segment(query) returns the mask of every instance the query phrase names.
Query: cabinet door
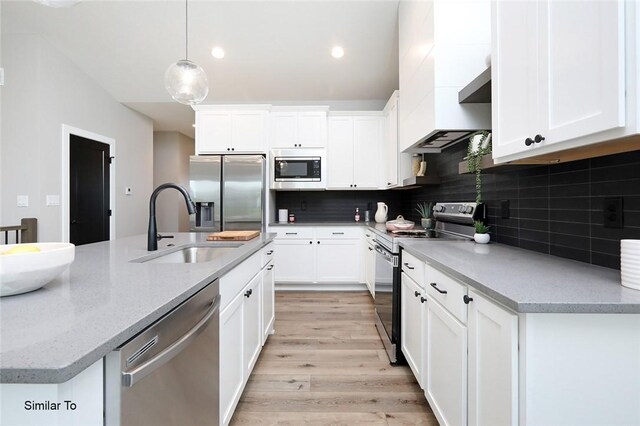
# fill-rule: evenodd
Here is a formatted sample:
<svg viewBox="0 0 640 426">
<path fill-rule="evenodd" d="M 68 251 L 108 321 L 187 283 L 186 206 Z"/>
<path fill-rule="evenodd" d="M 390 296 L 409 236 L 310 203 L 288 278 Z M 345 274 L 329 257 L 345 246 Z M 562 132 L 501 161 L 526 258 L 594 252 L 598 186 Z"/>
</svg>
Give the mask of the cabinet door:
<svg viewBox="0 0 640 426">
<path fill-rule="evenodd" d="M 316 111 L 312 112 L 300 112 L 298 116 L 298 143 L 300 147 L 325 148 L 327 143 L 327 119 L 326 112 L 322 111 Z"/>
<path fill-rule="evenodd" d="M 238 111 L 233 113 L 232 128 L 232 137 L 233 145 L 232 147 L 235 152 L 254 152 L 262 153 L 266 152 L 267 144 L 267 121 L 268 113 L 265 111 Z"/>
<path fill-rule="evenodd" d="M 379 161 L 385 166 L 385 179 L 381 186 L 385 188 L 396 186 L 398 183 L 398 118 L 397 99 L 391 106 L 385 117 L 385 133 L 383 146 L 384 158 Z"/>
<path fill-rule="evenodd" d="M 314 254 L 315 250 L 312 240 L 281 240 L 277 239 L 275 243 L 275 263 L 279 267 L 274 269 L 276 282 L 293 283 L 310 283 L 314 282 L 315 276 L 315 261 Z"/>
<path fill-rule="evenodd" d="M 428 400 L 440 424 L 444 426 L 464 426 L 467 421 L 467 328 L 459 322 L 437 302 L 430 298 L 426 310 L 427 317 L 426 322 L 427 331 L 426 352 L 425 356 L 427 367 L 425 385 L 425 392 Z"/>
<path fill-rule="evenodd" d="M 270 114 L 271 124 L 271 147 L 276 148 L 292 148 L 297 147 L 298 141 L 298 112 L 274 112 Z"/>
<path fill-rule="evenodd" d="M 220 313 L 220 365 L 225 367 L 220 369 L 220 424 L 225 425 L 229 423 L 233 414 L 235 406 L 239 399 L 243 389 L 245 374 L 245 370 L 243 358 L 243 315 L 244 297 L 241 293 Z"/>
<path fill-rule="evenodd" d="M 360 261 L 359 240 L 342 240 L 320 239 L 315 241 L 316 249 L 316 282 L 345 283 L 356 283 L 361 281 L 360 272 L 361 265 Z"/>
<path fill-rule="evenodd" d="M 534 149 L 534 145 L 526 146 L 524 141 L 528 138 L 533 138 L 540 121 L 538 115 L 538 85 L 540 68 L 538 64 L 538 35 L 536 1 L 493 1 L 492 6 L 492 82 L 492 135 L 493 157 L 496 158 Z"/>
<path fill-rule="evenodd" d="M 380 161 L 379 157 L 382 138 L 382 117 L 354 117 L 353 122 L 353 138 L 354 144 L 353 157 L 353 170 L 354 184 L 356 189 L 377 189 L 380 185 Z"/>
<path fill-rule="evenodd" d="M 422 367 L 423 347 L 423 334 L 422 330 L 425 324 L 423 320 L 423 299 L 425 296 L 422 288 L 403 272 L 401 278 L 401 331 L 400 336 L 402 351 L 419 384 L 424 388 Z"/>
<path fill-rule="evenodd" d="M 244 300 L 243 315 L 243 356 L 245 372 L 245 381 L 249 377 L 261 350 L 263 339 L 263 335 L 261 323 L 262 312 L 261 311 L 261 292 L 262 274 L 258 273 L 245 288 L 241 294 Z"/>
<path fill-rule="evenodd" d="M 560 142 L 623 126 L 625 122 L 625 49 L 624 1 L 608 0 L 594 0 L 586 2 L 554 1 L 539 2 L 539 29 L 540 33 L 539 54 L 540 59 L 538 68 L 541 72 L 541 116 L 544 120 L 540 131 L 546 139 L 540 145 Z"/>
<path fill-rule="evenodd" d="M 202 154 L 220 152 L 227 152 L 232 146 L 232 116 L 231 112 L 217 111 L 207 111 L 196 113 L 196 154 Z"/>
<path fill-rule="evenodd" d="M 269 334 L 273 332 L 274 328 L 275 312 L 274 276 L 274 270 L 275 264 L 272 262 L 267 265 L 263 271 L 262 288 L 262 331 L 263 329 L 262 344 L 264 345 Z"/>
<path fill-rule="evenodd" d="M 365 243 L 365 281 L 370 292 L 373 298 L 375 298 L 375 251 L 372 245 Z"/>
<path fill-rule="evenodd" d="M 353 134 L 353 119 L 350 117 L 330 117 L 328 122 L 329 128 L 327 155 L 327 189 L 353 189 L 354 165 Z"/>
<path fill-rule="evenodd" d="M 473 291 L 469 291 L 469 295 L 473 300 L 468 306 L 468 402 L 469 406 L 468 421 L 469 426 L 494 425 L 518 425 L 518 316 L 500 307 Z"/>
</svg>

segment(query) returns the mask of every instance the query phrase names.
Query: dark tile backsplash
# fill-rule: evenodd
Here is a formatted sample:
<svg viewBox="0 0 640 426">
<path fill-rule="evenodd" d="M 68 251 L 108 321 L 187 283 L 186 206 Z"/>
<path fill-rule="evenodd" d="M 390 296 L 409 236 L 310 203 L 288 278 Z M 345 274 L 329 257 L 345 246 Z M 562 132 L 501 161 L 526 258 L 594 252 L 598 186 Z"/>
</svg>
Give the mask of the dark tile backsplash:
<svg viewBox="0 0 640 426">
<path fill-rule="evenodd" d="M 497 173 L 484 172 L 483 177 L 483 201 L 487 204 L 492 237 L 494 241 L 540 252 L 612 268 L 620 268 L 619 251 L 621 238 L 640 239 L 640 151 L 626 153 L 554 165 L 523 168 Z M 436 187 L 425 187 L 402 193 L 402 209 L 413 221 L 418 219 L 413 208 L 418 201 L 469 201 L 475 199 L 475 178 L 471 175 L 458 175 L 458 164 L 466 154 L 466 144 L 461 143 L 437 155 L 428 155 L 429 170 L 436 169 L 442 178 L 442 184 Z M 623 228 L 604 228 L 603 204 L 606 197 L 623 197 Z M 510 218 L 501 218 L 501 200 L 509 200 Z"/>
<path fill-rule="evenodd" d="M 640 151 L 554 165 L 518 168 L 505 172 L 483 174 L 483 201 L 487 204 L 492 240 L 517 247 L 612 268 L 620 268 L 619 247 L 621 238 L 640 239 Z M 471 175 L 458 175 L 458 164 L 466 154 L 466 143 L 460 143 L 440 154 L 426 155 L 429 173 L 441 176 L 442 182 L 439 186 L 428 186 L 412 190 L 360 191 L 276 192 L 276 208 L 287 208 L 296 215 L 299 222 L 322 221 L 352 221 L 356 207 L 363 211 L 369 208 L 375 213 L 377 201 L 384 201 L 389 207 L 389 219 L 402 214 L 408 219 L 420 222 L 414 208 L 418 202 L 427 201 L 451 202 L 475 200 L 475 177 Z M 624 225 L 621 229 L 604 227 L 603 203 L 606 197 L 623 197 Z M 509 218 L 501 218 L 501 200 L 509 200 Z"/>
</svg>

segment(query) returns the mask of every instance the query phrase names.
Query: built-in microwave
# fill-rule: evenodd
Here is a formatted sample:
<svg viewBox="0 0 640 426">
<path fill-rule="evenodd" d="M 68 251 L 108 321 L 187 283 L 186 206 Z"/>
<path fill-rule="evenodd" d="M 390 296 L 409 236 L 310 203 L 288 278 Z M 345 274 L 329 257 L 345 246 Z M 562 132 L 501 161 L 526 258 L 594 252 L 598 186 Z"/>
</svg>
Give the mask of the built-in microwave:
<svg viewBox="0 0 640 426">
<path fill-rule="evenodd" d="M 281 150 L 272 150 L 271 154 L 272 162 L 272 171 L 271 188 L 282 190 L 309 189 L 326 189 L 325 168 L 325 151 L 317 149 L 283 149 Z"/>
</svg>

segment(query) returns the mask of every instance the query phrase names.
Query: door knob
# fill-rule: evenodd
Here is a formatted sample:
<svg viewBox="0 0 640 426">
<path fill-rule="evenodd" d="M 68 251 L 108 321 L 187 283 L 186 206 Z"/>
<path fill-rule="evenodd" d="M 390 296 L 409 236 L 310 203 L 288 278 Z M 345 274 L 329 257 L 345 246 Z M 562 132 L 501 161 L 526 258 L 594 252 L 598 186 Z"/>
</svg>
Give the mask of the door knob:
<svg viewBox="0 0 640 426">
<path fill-rule="evenodd" d="M 466 295 L 464 295 L 463 298 L 463 300 L 465 304 L 469 304 L 472 300 L 473 302 L 473 298 L 470 297 Z"/>
<path fill-rule="evenodd" d="M 546 139 L 542 136 L 543 135 L 538 134 L 536 135 L 535 135 L 534 139 L 535 143 L 539 143 L 543 141 L 544 140 Z"/>
<path fill-rule="evenodd" d="M 529 138 L 526 138 L 525 141 L 525 145 L 528 146 L 532 145 L 534 143 L 533 139 Z"/>
</svg>

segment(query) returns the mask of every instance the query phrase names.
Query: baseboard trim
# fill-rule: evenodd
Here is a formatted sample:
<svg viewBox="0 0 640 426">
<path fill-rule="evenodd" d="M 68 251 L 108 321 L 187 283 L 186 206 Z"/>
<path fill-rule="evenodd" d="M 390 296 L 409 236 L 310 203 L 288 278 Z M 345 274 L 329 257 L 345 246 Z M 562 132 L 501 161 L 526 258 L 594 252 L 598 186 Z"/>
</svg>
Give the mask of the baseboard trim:
<svg viewBox="0 0 640 426">
<path fill-rule="evenodd" d="M 278 291 L 368 291 L 366 284 L 362 283 L 275 283 L 275 290 Z"/>
</svg>

